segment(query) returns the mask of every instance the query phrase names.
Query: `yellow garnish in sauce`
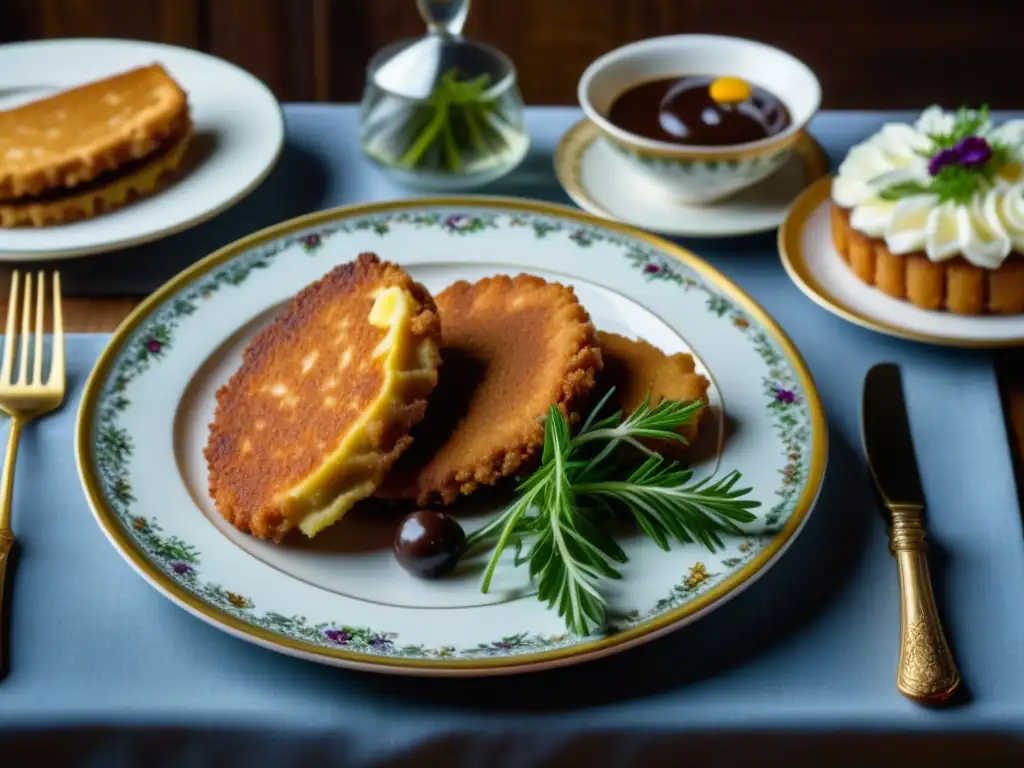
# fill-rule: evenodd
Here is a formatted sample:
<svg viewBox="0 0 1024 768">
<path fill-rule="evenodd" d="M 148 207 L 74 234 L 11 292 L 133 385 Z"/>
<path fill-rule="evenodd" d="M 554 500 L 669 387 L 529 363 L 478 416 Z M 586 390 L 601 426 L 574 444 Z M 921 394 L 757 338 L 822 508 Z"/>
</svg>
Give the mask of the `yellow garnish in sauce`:
<svg viewBox="0 0 1024 768">
<path fill-rule="evenodd" d="M 742 102 L 750 98 L 752 94 L 752 89 L 746 81 L 735 77 L 720 77 L 711 83 L 709 91 L 711 97 L 717 104 L 733 104 Z"/>
</svg>

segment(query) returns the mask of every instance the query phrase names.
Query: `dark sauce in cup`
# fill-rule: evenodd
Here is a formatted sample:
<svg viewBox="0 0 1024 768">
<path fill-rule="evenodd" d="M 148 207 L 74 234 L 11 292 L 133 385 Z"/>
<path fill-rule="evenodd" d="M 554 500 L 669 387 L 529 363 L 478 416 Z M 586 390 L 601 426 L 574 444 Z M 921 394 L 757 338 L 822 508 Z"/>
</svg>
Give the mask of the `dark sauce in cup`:
<svg viewBox="0 0 1024 768">
<path fill-rule="evenodd" d="M 785 131 L 791 124 L 790 112 L 782 101 L 765 89 L 734 78 L 718 78 L 710 76 L 696 75 L 660 79 L 637 84 L 620 94 L 612 104 L 607 117 L 616 126 L 631 133 L 654 140 L 692 146 L 718 146 L 742 144 L 761 140 Z"/>
</svg>

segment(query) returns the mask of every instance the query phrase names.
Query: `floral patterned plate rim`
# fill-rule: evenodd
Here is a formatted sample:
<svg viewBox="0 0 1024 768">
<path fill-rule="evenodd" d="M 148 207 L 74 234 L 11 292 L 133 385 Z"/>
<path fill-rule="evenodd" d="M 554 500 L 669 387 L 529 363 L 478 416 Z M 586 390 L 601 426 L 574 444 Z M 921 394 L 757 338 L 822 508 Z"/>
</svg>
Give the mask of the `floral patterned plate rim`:
<svg viewBox="0 0 1024 768">
<path fill-rule="evenodd" d="M 89 377 L 78 414 L 76 452 L 81 482 L 98 523 L 120 555 L 157 590 L 197 617 L 233 635 L 270 649 L 322 663 L 400 674 L 477 675 L 522 672 L 593 659 L 637 645 L 687 624 L 736 595 L 775 562 L 802 528 L 820 492 L 826 461 L 826 426 L 817 391 L 805 363 L 782 329 L 746 294 L 697 256 L 658 238 L 569 208 L 540 202 L 491 197 L 443 197 L 351 206 L 310 214 L 255 233 L 204 258 L 153 293 L 116 331 Z M 474 574 L 437 583 L 412 580 L 372 539 L 391 523 L 344 518 L 320 546 L 275 547 L 240 534 L 219 518 L 206 495 L 201 451 L 216 389 L 233 369 L 247 340 L 302 286 L 366 249 L 403 265 L 434 292 L 452 281 L 520 270 L 571 283 L 599 328 L 634 334 L 671 351 L 690 351 L 712 380 L 712 405 L 725 438 L 695 467 L 699 473 L 738 468 L 762 505 L 758 519 L 714 554 L 696 543 L 661 552 L 642 536 L 628 541 L 631 560 L 621 590 L 612 599 L 613 621 L 601 636 L 567 636 L 559 619 L 513 580 L 522 569 L 507 568 L 512 582 L 482 597 Z"/>
</svg>

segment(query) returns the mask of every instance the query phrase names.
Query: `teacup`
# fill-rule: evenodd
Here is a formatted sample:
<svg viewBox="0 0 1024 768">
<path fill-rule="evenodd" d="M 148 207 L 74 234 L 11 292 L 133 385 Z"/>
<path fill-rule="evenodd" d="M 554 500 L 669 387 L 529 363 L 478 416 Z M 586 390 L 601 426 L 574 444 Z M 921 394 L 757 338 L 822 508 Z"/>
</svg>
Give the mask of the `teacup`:
<svg viewBox="0 0 1024 768">
<path fill-rule="evenodd" d="M 821 91 L 818 79 L 805 64 L 782 50 L 755 41 L 725 36 L 683 34 L 646 39 L 616 49 L 595 60 L 584 72 L 578 84 L 578 98 L 586 117 L 596 125 L 606 140 L 645 179 L 684 203 L 703 204 L 718 202 L 768 177 L 785 164 L 805 127 L 820 107 Z M 758 141 L 720 146 L 694 146 L 650 139 L 630 132 L 612 123 L 607 116 L 615 99 L 628 88 L 648 81 L 687 75 L 735 77 L 768 90 L 784 103 L 790 114 L 790 125 L 782 131 Z"/>
</svg>

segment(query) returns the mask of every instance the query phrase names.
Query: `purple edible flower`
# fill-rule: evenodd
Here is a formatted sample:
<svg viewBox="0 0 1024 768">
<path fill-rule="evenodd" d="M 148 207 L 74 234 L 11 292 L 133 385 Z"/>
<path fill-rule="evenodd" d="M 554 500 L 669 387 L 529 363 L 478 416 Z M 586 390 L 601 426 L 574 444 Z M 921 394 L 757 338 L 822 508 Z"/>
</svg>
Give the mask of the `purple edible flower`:
<svg viewBox="0 0 1024 768">
<path fill-rule="evenodd" d="M 977 136 L 973 136 L 962 139 L 954 149 L 959 155 L 959 160 L 960 164 L 966 167 L 977 167 L 985 164 L 992 157 L 992 150 L 985 138 Z"/>
<path fill-rule="evenodd" d="M 974 168 L 984 165 L 992 158 L 992 149 L 985 137 L 975 136 L 970 136 L 963 139 L 954 147 L 941 150 L 930 159 L 928 169 L 930 176 L 937 176 L 944 167 L 958 164 L 966 168 Z"/>
<path fill-rule="evenodd" d="M 928 171 L 931 176 L 937 176 L 942 169 L 948 166 L 957 164 L 961 158 L 957 148 L 948 148 L 942 150 L 936 154 L 929 160 Z"/>
<path fill-rule="evenodd" d="M 332 629 L 327 629 L 324 633 L 329 640 L 337 644 L 342 645 L 347 644 L 351 638 L 351 634 L 342 630 Z"/>
</svg>

